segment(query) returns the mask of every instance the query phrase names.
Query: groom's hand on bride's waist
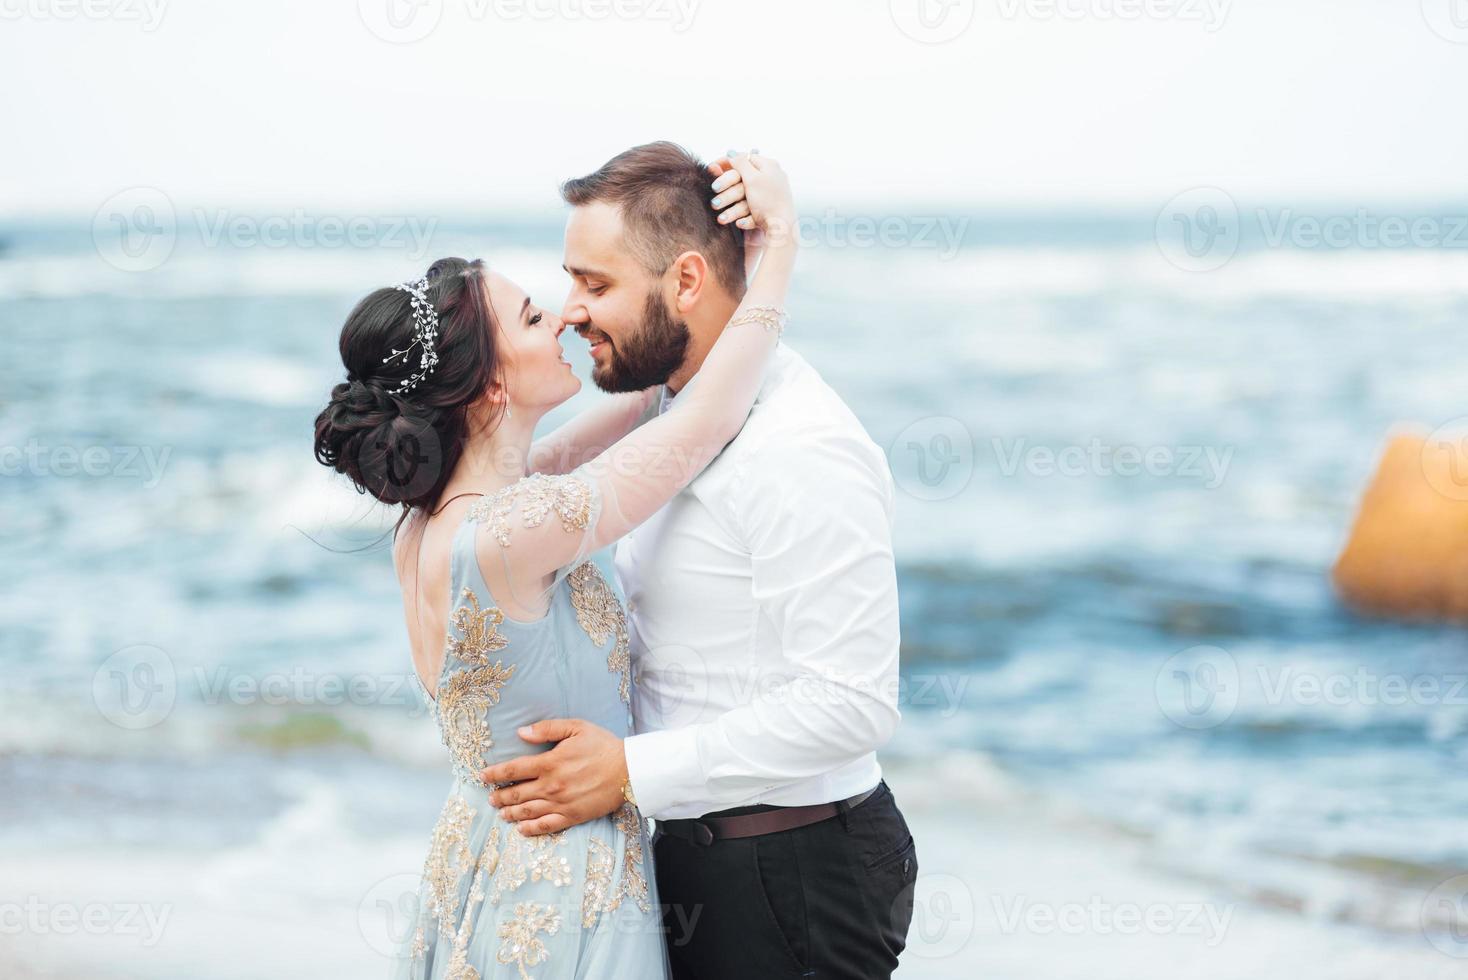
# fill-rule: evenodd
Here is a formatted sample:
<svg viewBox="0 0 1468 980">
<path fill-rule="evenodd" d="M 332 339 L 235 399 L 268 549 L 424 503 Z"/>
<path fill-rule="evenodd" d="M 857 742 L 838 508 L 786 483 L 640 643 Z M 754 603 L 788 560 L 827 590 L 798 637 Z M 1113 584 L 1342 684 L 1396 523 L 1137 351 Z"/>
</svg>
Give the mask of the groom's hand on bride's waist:
<svg viewBox="0 0 1468 980">
<path fill-rule="evenodd" d="M 553 719 L 520 728 L 517 733 L 524 741 L 535 744 L 557 742 L 551 750 L 514 759 L 482 770 L 481 781 L 488 787 L 501 786 L 490 794 L 491 803 L 499 810 L 501 819 L 516 823 L 521 833 L 530 836 L 552 833 L 609 814 L 624 804 L 627 769 L 622 738 L 590 722 L 578 719 Z"/>
</svg>

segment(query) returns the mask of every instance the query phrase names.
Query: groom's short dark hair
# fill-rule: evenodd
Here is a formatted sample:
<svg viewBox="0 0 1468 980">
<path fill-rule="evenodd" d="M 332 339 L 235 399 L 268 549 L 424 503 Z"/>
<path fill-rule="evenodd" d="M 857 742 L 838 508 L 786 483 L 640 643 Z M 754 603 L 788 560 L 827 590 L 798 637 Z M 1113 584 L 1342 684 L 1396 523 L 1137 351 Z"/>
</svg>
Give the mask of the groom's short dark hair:
<svg viewBox="0 0 1468 980">
<path fill-rule="evenodd" d="M 660 275 L 683 251 L 696 250 L 704 256 L 722 286 L 736 298 L 742 298 L 746 286 L 742 232 L 732 224 L 720 225 L 710 204 L 712 179 L 705 164 L 694 154 L 672 142 L 660 141 L 631 148 L 612 158 L 594 173 L 564 182 L 560 187 L 564 200 L 576 207 L 599 201 L 619 207 L 629 247 L 651 274 Z"/>
</svg>

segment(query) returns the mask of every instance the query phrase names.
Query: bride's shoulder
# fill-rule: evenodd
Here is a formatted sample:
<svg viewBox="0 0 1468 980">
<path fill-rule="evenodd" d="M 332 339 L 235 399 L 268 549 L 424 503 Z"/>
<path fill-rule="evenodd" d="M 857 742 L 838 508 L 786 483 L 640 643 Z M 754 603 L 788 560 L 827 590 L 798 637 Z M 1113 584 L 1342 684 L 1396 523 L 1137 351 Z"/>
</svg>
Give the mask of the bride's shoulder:
<svg viewBox="0 0 1468 980">
<path fill-rule="evenodd" d="M 563 474 L 533 473 L 481 498 L 469 509 L 467 520 L 481 526 L 500 547 L 509 549 L 516 530 L 535 530 L 546 526 L 546 518 L 554 514 L 564 532 L 584 532 L 593 520 L 596 494 L 592 484 L 578 472 Z"/>
</svg>

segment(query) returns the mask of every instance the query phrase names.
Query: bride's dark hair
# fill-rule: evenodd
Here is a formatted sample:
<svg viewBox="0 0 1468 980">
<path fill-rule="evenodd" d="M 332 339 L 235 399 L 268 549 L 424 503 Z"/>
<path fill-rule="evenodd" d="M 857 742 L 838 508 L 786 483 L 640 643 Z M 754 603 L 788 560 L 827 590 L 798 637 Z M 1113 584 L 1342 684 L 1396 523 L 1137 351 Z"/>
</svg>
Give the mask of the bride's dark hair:
<svg viewBox="0 0 1468 980">
<path fill-rule="evenodd" d="M 409 392 L 392 393 L 418 369 L 419 349 L 385 364 L 383 359 L 411 344 L 415 329 L 409 292 L 391 287 L 374 290 L 356 305 L 343 325 L 338 346 L 348 379 L 333 388 L 329 402 L 315 420 L 315 454 L 318 461 L 348 476 L 357 490 L 383 502 L 411 508 L 432 509 L 461 456 L 469 435 L 471 405 L 480 400 L 498 374 L 495 320 L 488 299 L 483 262 L 450 257 L 436 261 L 428 268 L 426 294 L 438 315 L 437 366 Z"/>
</svg>

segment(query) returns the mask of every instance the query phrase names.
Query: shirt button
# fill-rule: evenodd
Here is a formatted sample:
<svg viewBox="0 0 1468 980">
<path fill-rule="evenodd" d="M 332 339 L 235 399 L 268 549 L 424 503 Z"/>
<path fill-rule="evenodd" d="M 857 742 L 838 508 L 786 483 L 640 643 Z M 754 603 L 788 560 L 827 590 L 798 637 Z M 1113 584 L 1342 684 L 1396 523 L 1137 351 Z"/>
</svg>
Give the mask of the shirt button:
<svg viewBox="0 0 1468 980">
<path fill-rule="evenodd" d="M 635 613 L 637 609 L 637 603 L 633 600 L 629 600 L 627 604 L 627 608 L 629 612 Z"/>
</svg>

